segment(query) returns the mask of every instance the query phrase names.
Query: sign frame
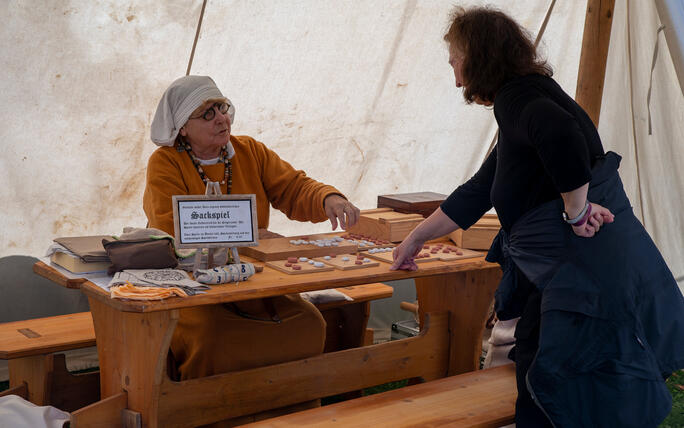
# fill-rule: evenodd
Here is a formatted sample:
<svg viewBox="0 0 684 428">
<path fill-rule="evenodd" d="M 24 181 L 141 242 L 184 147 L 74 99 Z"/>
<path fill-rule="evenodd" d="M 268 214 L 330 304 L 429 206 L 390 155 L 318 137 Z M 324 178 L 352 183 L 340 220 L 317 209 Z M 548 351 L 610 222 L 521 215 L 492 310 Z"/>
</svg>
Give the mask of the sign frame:
<svg viewBox="0 0 684 428">
<path fill-rule="evenodd" d="M 174 234 L 176 247 L 181 249 L 192 248 L 222 248 L 231 247 L 254 246 L 258 245 L 258 226 L 255 194 L 231 194 L 227 195 L 172 195 Z M 248 202 L 250 206 L 250 216 L 252 236 L 253 239 L 249 241 L 232 241 L 210 242 L 200 242 L 184 243 L 181 241 L 180 208 L 180 203 L 198 201 L 231 201 Z"/>
</svg>

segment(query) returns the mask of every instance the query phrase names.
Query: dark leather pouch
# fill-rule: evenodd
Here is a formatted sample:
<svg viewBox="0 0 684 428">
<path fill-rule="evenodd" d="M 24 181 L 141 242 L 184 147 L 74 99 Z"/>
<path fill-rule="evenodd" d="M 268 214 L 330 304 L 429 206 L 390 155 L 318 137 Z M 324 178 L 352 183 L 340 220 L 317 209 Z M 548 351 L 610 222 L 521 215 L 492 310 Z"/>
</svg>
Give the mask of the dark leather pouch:
<svg viewBox="0 0 684 428">
<path fill-rule="evenodd" d="M 107 239 L 103 239 L 102 242 L 104 248 L 112 263 L 108 269 L 108 274 L 112 275 L 117 272 L 127 269 L 154 269 L 173 268 L 177 266 L 178 262 L 170 239 L 150 239 L 134 241 Z"/>
</svg>

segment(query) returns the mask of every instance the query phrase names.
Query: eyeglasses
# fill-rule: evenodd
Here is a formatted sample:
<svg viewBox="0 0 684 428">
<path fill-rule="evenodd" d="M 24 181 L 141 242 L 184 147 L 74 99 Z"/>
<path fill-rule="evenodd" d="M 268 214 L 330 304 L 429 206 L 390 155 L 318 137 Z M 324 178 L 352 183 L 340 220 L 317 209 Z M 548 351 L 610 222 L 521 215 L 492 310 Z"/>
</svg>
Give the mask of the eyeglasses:
<svg viewBox="0 0 684 428">
<path fill-rule="evenodd" d="M 215 115 L 216 109 L 222 114 L 228 113 L 231 104 L 224 102 L 222 103 L 215 103 L 208 109 L 200 115 L 189 118 L 192 119 L 202 118 L 206 121 L 210 121 L 214 119 Z"/>
</svg>

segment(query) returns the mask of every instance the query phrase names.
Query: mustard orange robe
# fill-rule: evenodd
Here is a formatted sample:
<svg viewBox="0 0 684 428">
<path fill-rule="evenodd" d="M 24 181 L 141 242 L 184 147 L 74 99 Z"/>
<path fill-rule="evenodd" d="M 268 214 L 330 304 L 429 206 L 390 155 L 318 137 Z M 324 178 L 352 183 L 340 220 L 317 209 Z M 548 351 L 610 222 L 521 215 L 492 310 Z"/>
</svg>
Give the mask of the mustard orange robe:
<svg viewBox="0 0 684 428">
<path fill-rule="evenodd" d="M 273 297 L 271 302 L 281 320 L 280 323 L 248 319 L 237 313 L 242 312 L 261 319 L 271 319 L 272 308 L 266 307 L 262 299 L 240 302 L 235 306 L 230 304 L 204 306 L 180 310 L 179 320 L 172 339 L 171 348 L 182 380 L 190 379 L 304 358 L 322 353 L 325 339 L 325 321 L 315 306 L 296 295 Z M 318 222 L 327 220 L 323 204 L 325 197 L 332 194 L 341 194 L 338 190 L 307 177 L 303 171 L 295 169 L 262 143 L 245 136 L 230 136 L 236 154 L 232 159 L 232 194 L 256 194 L 258 228 L 268 228 L 270 204 L 294 220 Z M 171 195 L 204 195 L 205 186 L 190 157 L 184 150 L 180 151 L 175 147 L 159 147 L 150 157 L 148 164 L 146 186 L 143 198 L 143 206 L 150 226 L 174 235 Z M 210 181 L 223 181 L 225 168 L 222 163 L 201 166 Z M 228 192 L 225 184 L 220 187 L 224 194 Z"/>
</svg>

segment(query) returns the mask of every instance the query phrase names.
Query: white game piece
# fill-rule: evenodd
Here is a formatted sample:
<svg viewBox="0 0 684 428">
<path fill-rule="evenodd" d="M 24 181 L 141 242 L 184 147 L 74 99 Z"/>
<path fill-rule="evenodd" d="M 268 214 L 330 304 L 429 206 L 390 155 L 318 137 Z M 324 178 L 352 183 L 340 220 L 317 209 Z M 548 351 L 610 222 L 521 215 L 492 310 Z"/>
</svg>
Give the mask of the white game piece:
<svg viewBox="0 0 684 428">
<path fill-rule="evenodd" d="M 290 244 L 296 245 L 298 243 L 294 240 L 290 240 L 290 242 L 289 240 Z"/>
<path fill-rule="evenodd" d="M 371 262 L 371 259 L 367 258 L 364 258 L 363 261 L 365 263 Z"/>
<path fill-rule="evenodd" d="M 329 256 L 324 256 L 325 261 L 326 260 L 330 260 L 332 258 Z"/>
<path fill-rule="evenodd" d="M 348 261 L 350 260 L 349 257 L 345 256 L 340 259 L 343 261 Z"/>
<path fill-rule="evenodd" d="M 329 247 L 333 244 L 330 242 L 325 242 L 325 244 L 323 244 L 327 247 Z"/>
<path fill-rule="evenodd" d="M 316 262 L 312 264 L 315 265 L 313 266 L 319 268 L 324 267 L 324 263 L 320 262 Z"/>
<path fill-rule="evenodd" d="M 314 261 L 310 259 L 309 261 L 308 259 L 308 263 L 312 265 L 315 263 Z"/>
<path fill-rule="evenodd" d="M 326 246 L 322 243 L 317 243 L 316 245 L 319 247 L 323 247 Z"/>
<path fill-rule="evenodd" d="M 336 240 L 336 242 L 332 242 L 331 245 L 334 246 L 339 246 L 339 244 Z"/>
<path fill-rule="evenodd" d="M 366 247 L 366 244 L 362 243 L 359 243 L 358 246 L 361 247 Z"/>
<path fill-rule="evenodd" d="M 299 262 L 305 262 L 309 259 L 306 257 L 299 257 Z"/>
</svg>

